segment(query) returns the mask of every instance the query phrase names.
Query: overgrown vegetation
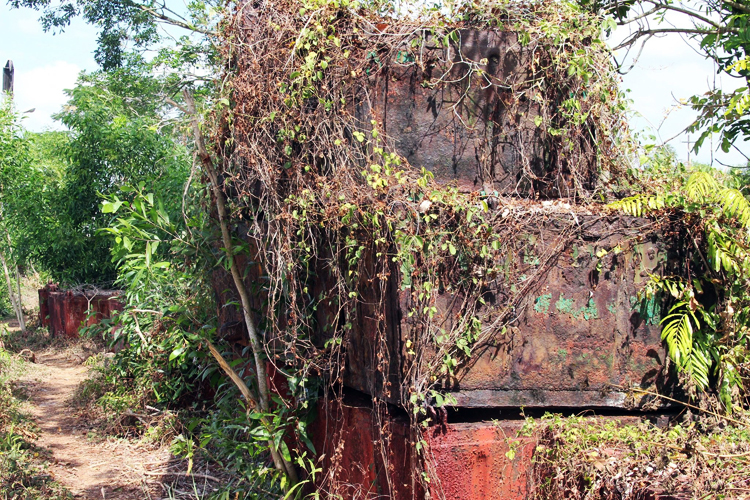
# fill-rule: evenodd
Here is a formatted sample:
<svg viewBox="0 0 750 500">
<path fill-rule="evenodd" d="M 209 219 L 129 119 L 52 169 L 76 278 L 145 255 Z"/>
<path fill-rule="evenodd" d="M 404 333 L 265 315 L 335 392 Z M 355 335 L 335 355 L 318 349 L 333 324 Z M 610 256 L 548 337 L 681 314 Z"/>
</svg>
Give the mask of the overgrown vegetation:
<svg viewBox="0 0 750 500">
<path fill-rule="evenodd" d="M 663 339 L 693 403 L 746 416 L 748 368 L 750 208 L 741 178 L 705 168 L 682 167 L 662 148 L 637 161 L 637 147 L 624 126 L 627 111 L 601 30 L 612 24 L 570 2 L 468 3 L 396 18 L 394 3 L 367 5 L 347 0 L 285 0 L 274 4 L 243 2 L 219 26 L 203 4 L 191 4 L 192 22 L 181 24 L 208 35 L 200 44 L 164 51 L 151 63 L 121 49 L 122 36 L 136 32 L 139 45 L 156 39 L 156 11 L 133 2 L 108 19 L 105 1 L 86 1 L 69 10 L 46 10 L 46 25 L 63 27 L 79 10 L 102 29 L 99 59 L 109 71 L 82 76 L 59 117 L 71 132 L 22 137 L 16 128 L 6 141 L 19 163 L 4 168 L 3 201 L 14 265 L 35 263 L 56 280 L 117 285 L 125 291 L 125 311 L 83 333 L 106 339 L 118 352 L 111 361 L 101 361 L 79 394 L 82 402 L 105 422 L 104 431 L 171 443 L 174 452 L 189 459 L 209 459 L 231 478 L 216 495 L 223 498 L 302 495 L 314 479 L 317 496 L 346 495 L 346 486 L 332 472 L 321 479 L 307 427 L 317 398 L 341 398 L 348 345 L 355 330 L 369 320 L 374 332 L 372 402 L 379 416 L 386 410 L 381 395 L 408 410 L 414 455 L 412 488 L 444 497 L 422 433 L 435 422 L 434 408 L 451 405 L 454 380 L 475 358 L 475 347 L 507 336 L 509 324 L 529 302 L 528 293 L 567 244 L 585 231 L 575 215 L 559 227 L 545 254 L 523 260 L 526 237 L 540 234 L 544 212 L 527 210 L 522 198 L 560 197 L 605 212 L 603 201 L 628 214 L 680 222 L 688 234 L 682 275 L 651 277 L 641 299 L 662 304 Z M 691 484 L 691 494 L 726 494 L 743 486 L 748 436 L 740 424 L 706 436 L 689 423 L 666 430 L 551 417 L 540 424 L 547 434 L 537 453 L 544 497 L 639 496 L 642 482 L 659 482 L 668 490 L 688 472 L 706 471 L 706 481 Z M 401 155 L 382 112 L 383 86 L 401 81 L 445 97 L 438 112 L 452 116 L 447 125 L 477 136 L 477 179 L 471 192 L 435 180 L 432 173 Z M 506 75 L 496 71 L 497 62 L 462 52 L 463 38 L 470 29 L 502 34 L 523 69 Z M 397 292 L 405 298 L 404 366 L 396 366 L 388 335 L 387 295 Z M 493 184 L 497 140 L 517 146 L 511 190 Z M 221 81 L 187 75 L 155 77 L 155 68 L 195 69 L 199 59 L 224 68 Z M 723 126 L 699 122 L 731 142 L 740 134 L 734 115 Z M 267 387 L 267 365 L 290 385 L 283 399 Z M 506 129 L 533 133 L 536 151 L 525 151 Z M 740 95 L 728 111 L 744 116 L 747 108 Z M 393 437 L 384 419 L 378 436 L 385 444 Z M 446 295 L 458 298 L 447 310 L 437 305 Z M 638 474 L 616 475 L 636 463 Z M 22 182 L 7 182 L 20 167 Z M 15 3 L 48 9 L 46 2 Z M 707 471 L 722 468 L 722 478 Z"/>
<path fill-rule="evenodd" d="M 233 246 L 261 264 L 261 277 L 249 266 L 250 279 L 268 279 L 258 327 L 266 333 L 266 356 L 294 381 L 293 396 L 300 401 L 317 374 L 340 396 L 343 359 L 356 325 L 375 329 L 372 366 L 377 372 L 369 389 L 376 407 L 382 403 L 378 395 L 397 400 L 411 415 L 411 437 L 418 459 L 413 462 L 414 483 L 442 494 L 420 432 L 431 423 L 425 407 L 450 402 L 451 381 L 471 357 L 473 347 L 503 335 L 507 324 L 528 299 L 527 292 L 577 230 L 572 220 L 537 263 L 517 262 L 523 234 L 535 234 L 540 228 L 529 213 L 509 206 L 503 211 L 492 208 L 492 133 L 480 136 L 478 150 L 485 151 L 477 171 L 488 192 L 470 194 L 436 182 L 429 171 L 418 169 L 396 152 L 395 137 L 388 136 L 379 106 L 378 82 L 414 79 L 453 107 L 440 111 L 454 116 L 450 126 L 469 128 L 478 121 L 483 107 L 502 100 L 508 118 L 526 111 L 525 102 L 535 102 L 537 139 L 549 153 L 542 166 L 533 167 L 532 153 L 519 155 L 515 192 L 527 196 L 565 196 L 582 201 L 614 193 L 628 158 L 630 141 L 620 127 L 624 113 L 606 50 L 599 38 L 599 22 L 568 3 L 526 6 L 500 2 L 489 5 L 466 5 L 445 17 L 433 13 L 411 20 L 383 18 L 347 2 L 289 2 L 255 6 L 243 4 L 231 21 L 227 49 L 231 108 L 219 116 L 223 126 L 216 139 L 217 163 L 221 166 L 231 219 L 242 231 Z M 460 50 L 465 27 L 511 32 L 511 50 L 529 66 L 505 76 L 492 70 L 487 60 L 474 60 Z M 408 351 L 405 366 L 398 366 L 388 339 L 386 305 L 390 283 L 395 283 L 405 298 L 409 329 L 401 333 Z M 318 491 L 331 496 L 347 493 L 332 473 Z M 436 303 L 441 293 L 461 298 L 450 311 L 439 310 Z M 387 442 L 391 434 L 384 420 L 380 438 Z M 490 295 L 503 298 L 496 304 L 485 307 Z M 270 42 L 248 50 L 254 39 Z"/>
<path fill-rule="evenodd" d="M 745 189 L 741 178 L 706 168 L 688 168 L 676 163 L 672 157 L 654 154 L 646 168 L 638 173 L 641 178 L 642 193 L 614 202 L 611 206 L 633 215 L 640 216 L 667 212 L 681 218 L 687 229 L 686 259 L 683 276 L 653 276 L 641 293 L 644 301 L 656 299 L 663 304 L 662 335 L 671 358 L 678 370 L 686 375 L 685 381 L 693 397 L 709 389 L 716 389 L 726 410 L 731 412 L 733 405 L 747 403 L 745 385 L 750 374 L 748 362 L 748 336 L 750 324 L 750 257 L 748 253 L 750 218 L 750 206 L 745 196 L 738 188 Z"/>
<path fill-rule="evenodd" d="M 535 453 L 535 468 L 536 499 L 584 499 L 642 498 L 657 494 L 683 498 L 705 499 L 712 498 L 743 498 L 750 485 L 747 473 L 750 459 L 750 433 L 746 414 L 742 413 L 739 420 L 728 421 L 715 417 L 701 419 L 703 424 L 688 419 L 667 427 L 658 427 L 648 421 L 626 422 L 603 418 L 546 416 L 535 421 L 530 418 L 521 434 L 539 433 L 542 437 Z"/>
</svg>

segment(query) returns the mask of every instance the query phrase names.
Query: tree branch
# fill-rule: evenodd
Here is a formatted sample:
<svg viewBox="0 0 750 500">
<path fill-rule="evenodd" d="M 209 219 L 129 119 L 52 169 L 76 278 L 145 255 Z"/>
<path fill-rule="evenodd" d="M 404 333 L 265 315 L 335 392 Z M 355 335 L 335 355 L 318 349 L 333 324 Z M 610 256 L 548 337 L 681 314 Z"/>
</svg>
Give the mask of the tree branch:
<svg viewBox="0 0 750 500">
<path fill-rule="evenodd" d="M 191 31 L 211 36 L 215 36 L 217 33 L 201 29 L 195 26 L 169 17 L 163 14 L 158 12 L 153 9 L 143 5 L 137 5 L 141 10 L 150 14 L 155 18 L 165 23 L 185 29 Z"/>
<path fill-rule="evenodd" d="M 669 33 L 692 34 L 701 34 L 705 35 L 712 34 L 719 34 L 727 32 L 736 32 L 726 29 L 714 29 L 716 30 L 693 28 L 694 29 L 682 28 L 660 28 L 656 29 L 647 29 L 639 30 L 634 33 L 625 40 L 611 50 L 615 51 L 633 44 L 640 38 L 644 36 Z"/>
<path fill-rule="evenodd" d="M 680 7 L 668 4 L 664 4 L 653 0 L 644 0 L 656 6 L 659 10 L 668 10 L 676 12 L 681 13 L 690 17 L 697 19 L 718 29 L 722 29 L 725 27 L 723 25 L 704 16 L 694 11 Z"/>
<path fill-rule="evenodd" d="M 649 16 L 659 11 L 661 9 L 658 7 L 654 7 L 654 8 L 639 15 L 635 17 L 624 20 L 616 23 L 620 26 L 624 26 L 632 23 Z"/>
<path fill-rule="evenodd" d="M 734 1 L 728 0 L 723 0 L 723 3 L 740 11 L 747 14 L 750 14 L 750 7 L 740 4 Z"/>
</svg>

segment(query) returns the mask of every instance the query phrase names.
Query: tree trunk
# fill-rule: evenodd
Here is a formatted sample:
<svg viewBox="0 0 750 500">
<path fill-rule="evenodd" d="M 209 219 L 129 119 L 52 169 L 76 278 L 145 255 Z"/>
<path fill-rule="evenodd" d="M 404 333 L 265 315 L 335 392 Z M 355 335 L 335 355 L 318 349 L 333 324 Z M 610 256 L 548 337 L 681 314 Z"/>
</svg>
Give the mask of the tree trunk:
<svg viewBox="0 0 750 500">
<path fill-rule="evenodd" d="M 23 313 L 23 309 L 21 287 L 20 273 L 18 265 L 16 265 L 15 270 L 17 289 L 17 303 L 19 311 L 18 317 L 20 326 L 22 333 L 26 333 L 26 328 L 25 319 Z"/>
<path fill-rule="evenodd" d="M 242 278 L 233 248 L 233 244 L 229 228 L 225 197 L 219 184 L 218 174 L 214 167 L 212 158 L 207 151 L 199 125 L 193 96 L 185 89 L 183 93 L 192 122 L 197 154 L 210 179 L 212 192 L 214 196 L 222 237 L 222 241 L 234 283 L 240 297 L 244 321 L 247 329 L 254 357 L 254 361 L 258 390 L 258 405 L 262 413 L 272 413 L 269 402 L 270 394 L 268 383 L 268 375 L 265 362 L 265 350 L 251 314 L 250 296 Z M 292 485 L 296 484 L 298 480 L 294 465 L 283 458 L 273 441 L 269 441 L 269 449 L 277 469 L 284 472 Z M 263 419 L 264 426 L 269 424 Z"/>
</svg>

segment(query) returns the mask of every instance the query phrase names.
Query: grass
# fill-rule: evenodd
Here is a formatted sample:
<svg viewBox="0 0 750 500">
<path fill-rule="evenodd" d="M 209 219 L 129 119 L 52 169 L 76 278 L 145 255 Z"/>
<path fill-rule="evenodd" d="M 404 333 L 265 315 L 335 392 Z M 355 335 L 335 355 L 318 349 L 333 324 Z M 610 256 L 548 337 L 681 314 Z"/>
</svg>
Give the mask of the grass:
<svg viewBox="0 0 750 500">
<path fill-rule="evenodd" d="M 720 418 L 707 419 L 684 418 L 683 422 L 662 428 L 645 421 L 631 423 L 611 419 L 549 415 L 537 420 L 527 420 L 526 432 L 536 431 L 542 436 L 535 454 L 535 482 L 537 486 L 537 499 L 601 499 L 650 498 L 658 494 L 695 499 L 717 499 L 746 498 L 750 490 L 750 413 L 737 412 L 732 423 Z"/>
</svg>

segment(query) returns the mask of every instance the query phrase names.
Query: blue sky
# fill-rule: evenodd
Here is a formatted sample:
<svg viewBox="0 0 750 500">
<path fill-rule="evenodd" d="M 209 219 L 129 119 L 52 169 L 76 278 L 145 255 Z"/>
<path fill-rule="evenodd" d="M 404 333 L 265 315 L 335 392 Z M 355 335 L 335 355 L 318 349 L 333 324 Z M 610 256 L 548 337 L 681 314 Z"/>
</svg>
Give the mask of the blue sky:
<svg viewBox="0 0 750 500">
<path fill-rule="evenodd" d="M 36 131 L 61 127 L 52 120 L 50 115 L 58 111 L 65 102 L 63 89 L 72 87 L 80 70 L 96 70 L 93 54 L 96 46 L 96 30 L 78 20 L 62 34 L 44 33 L 38 21 L 39 14 L 30 10 L 13 10 L 0 0 L 0 62 L 3 66 L 6 60 L 13 59 L 16 70 L 16 106 L 21 111 L 36 107 L 34 112 L 27 115 L 25 124 L 28 129 Z M 690 109 L 679 105 L 679 100 L 707 91 L 715 76 L 714 64 L 704 59 L 676 34 L 649 42 L 634 70 L 623 77 L 622 88 L 629 89 L 634 109 L 637 113 L 630 122 L 635 130 L 648 129 L 662 141 L 672 137 L 689 124 L 694 114 Z M 747 162 L 740 153 L 733 151 L 729 154 L 715 153 L 713 159 L 728 164 L 743 164 Z M 684 161 L 687 157 L 687 137 L 683 134 L 670 142 Z M 713 158 L 707 145 L 696 159 L 709 163 Z M 720 82 L 726 89 L 736 87 L 737 83 L 726 78 Z M 750 143 L 737 143 L 743 153 L 750 156 Z"/>
</svg>

